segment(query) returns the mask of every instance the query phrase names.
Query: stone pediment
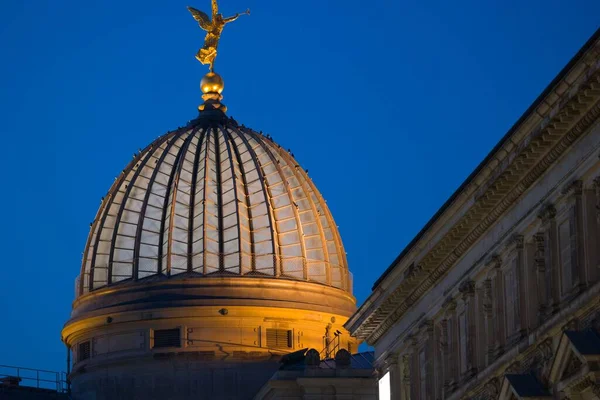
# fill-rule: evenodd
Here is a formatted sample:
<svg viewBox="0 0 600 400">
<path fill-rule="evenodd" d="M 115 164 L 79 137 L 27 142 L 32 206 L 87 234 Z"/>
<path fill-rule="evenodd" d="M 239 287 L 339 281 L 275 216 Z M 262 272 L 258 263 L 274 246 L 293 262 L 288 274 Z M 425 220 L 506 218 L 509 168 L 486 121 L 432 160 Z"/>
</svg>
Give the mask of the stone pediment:
<svg viewBox="0 0 600 400">
<path fill-rule="evenodd" d="M 589 329 L 582 331 L 565 331 L 562 336 L 557 350 L 555 356 L 550 373 L 550 382 L 559 382 L 570 377 L 579 370 L 583 366 L 587 366 L 589 362 L 596 362 L 600 360 L 600 337 L 594 330 Z"/>
<path fill-rule="evenodd" d="M 533 374 L 506 374 L 504 378 L 499 398 L 500 400 L 525 399 L 550 399 L 552 398 L 549 392 L 538 380 Z"/>
<path fill-rule="evenodd" d="M 599 390 L 598 382 L 600 378 L 600 337 L 594 330 L 588 329 L 583 331 L 565 331 L 562 336 L 554 359 L 550 373 L 550 381 L 554 386 L 557 392 L 561 392 L 568 396 L 580 394 L 589 390 Z"/>
</svg>

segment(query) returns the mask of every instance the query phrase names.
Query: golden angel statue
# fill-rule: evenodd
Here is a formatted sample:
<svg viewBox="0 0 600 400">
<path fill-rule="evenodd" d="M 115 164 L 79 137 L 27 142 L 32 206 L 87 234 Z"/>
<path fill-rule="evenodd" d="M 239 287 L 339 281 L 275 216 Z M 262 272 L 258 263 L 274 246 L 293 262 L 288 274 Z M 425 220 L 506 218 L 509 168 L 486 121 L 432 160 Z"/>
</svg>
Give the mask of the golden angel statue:
<svg viewBox="0 0 600 400">
<path fill-rule="evenodd" d="M 241 15 L 245 14 L 250 15 L 250 10 L 249 9 L 242 13 L 238 13 L 233 16 L 225 19 L 222 14 L 218 13 L 218 9 L 217 0 L 212 0 L 212 21 L 206 13 L 188 6 L 188 9 L 203 30 L 207 31 L 207 33 L 203 47 L 197 52 L 196 57 L 202 64 L 210 64 L 210 71 L 213 72 L 213 67 L 217 52 L 218 43 L 223 29 L 226 24 L 235 20 Z"/>
</svg>

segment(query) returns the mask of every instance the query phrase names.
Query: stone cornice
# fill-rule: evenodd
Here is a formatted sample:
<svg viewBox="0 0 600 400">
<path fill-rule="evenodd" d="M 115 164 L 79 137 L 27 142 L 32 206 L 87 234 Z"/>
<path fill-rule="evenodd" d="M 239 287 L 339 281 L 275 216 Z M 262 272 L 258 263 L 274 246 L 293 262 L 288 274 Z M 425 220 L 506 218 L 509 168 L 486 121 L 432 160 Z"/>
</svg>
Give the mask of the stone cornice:
<svg viewBox="0 0 600 400">
<path fill-rule="evenodd" d="M 505 211 L 509 209 L 519 198 L 565 151 L 600 116 L 600 73 L 596 71 L 592 74 L 588 74 L 584 83 L 572 88 L 564 98 L 560 100 L 557 108 L 550 111 L 552 118 L 546 118 L 526 137 L 519 144 L 514 154 L 509 155 L 510 162 L 502 166 L 502 171 L 486 183 L 485 190 L 478 193 L 472 205 L 442 238 L 421 258 L 418 267 L 409 272 L 396 288 L 368 316 L 364 316 L 359 326 L 352 327 L 356 336 L 373 344 L 425 293 L 435 284 Z"/>
</svg>

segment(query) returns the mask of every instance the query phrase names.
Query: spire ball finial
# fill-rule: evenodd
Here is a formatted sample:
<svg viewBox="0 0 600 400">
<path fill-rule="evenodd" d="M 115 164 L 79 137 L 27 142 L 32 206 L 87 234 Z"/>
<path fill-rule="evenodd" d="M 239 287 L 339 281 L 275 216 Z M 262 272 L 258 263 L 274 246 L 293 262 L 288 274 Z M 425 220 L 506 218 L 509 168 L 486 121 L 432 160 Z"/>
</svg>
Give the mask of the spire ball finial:
<svg viewBox="0 0 600 400">
<path fill-rule="evenodd" d="M 222 78 L 219 74 L 213 72 L 209 72 L 201 79 L 200 87 L 203 93 L 202 98 L 205 102 L 198 107 L 199 111 L 210 110 L 219 110 L 223 112 L 227 112 L 227 107 L 220 102 L 223 99 L 222 92 L 224 88 L 224 82 Z"/>
<path fill-rule="evenodd" d="M 202 79 L 200 85 L 201 90 L 205 94 L 212 93 L 216 93 L 221 94 L 224 88 L 224 82 L 222 78 L 219 74 L 212 72 L 208 72 Z"/>
</svg>

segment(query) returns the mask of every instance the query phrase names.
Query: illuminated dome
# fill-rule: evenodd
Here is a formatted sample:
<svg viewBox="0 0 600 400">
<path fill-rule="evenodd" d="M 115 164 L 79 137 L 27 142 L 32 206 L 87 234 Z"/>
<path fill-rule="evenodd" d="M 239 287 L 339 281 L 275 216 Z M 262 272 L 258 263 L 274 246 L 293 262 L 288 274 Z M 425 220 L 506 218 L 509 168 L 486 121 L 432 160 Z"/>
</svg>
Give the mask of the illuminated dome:
<svg viewBox="0 0 600 400">
<path fill-rule="evenodd" d="M 204 102 L 199 108 L 199 116 L 183 127 L 162 136 L 135 155 L 103 198 L 86 243 L 71 316 L 62 330 L 62 339 L 73 354 L 73 371 L 69 375 L 76 399 L 174 398 L 248 399 L 278 370 L 281 356 L 310 348 L 318 349 L 322 357 L 333 357 L 339 349 L 354 350 L 358 344 L 343 326 L 356 309 L 351 277 L 339 233 L 323 197 L 290 152 L 277 145 L 270 137 L 246 128 L 227 116 L 222 101 L 223 81 L 217 74 L 207 75 L 202 84 Z M 231 385 L 223 385 L 220 377 L 226 376 Z"/>
<path fill-rule="evenodd" d="M 135 156 L 115 182 L 104 199 L 92 226 L 85 250 L 77 295 L 129 280 L 140 280 L 154 276 L 173 277 L 184 274 L 199 279 L 212 276 L 244 276 L 311 281 L 349 291 L 351 285 L 345 255 L 339 233 L 323 198 L 307 175 L 290 153 L 274 142 L 271 138 L 239 125 L 233 119 L 202 115 L 187 126 L 161 136 Z"/>
</svg>

